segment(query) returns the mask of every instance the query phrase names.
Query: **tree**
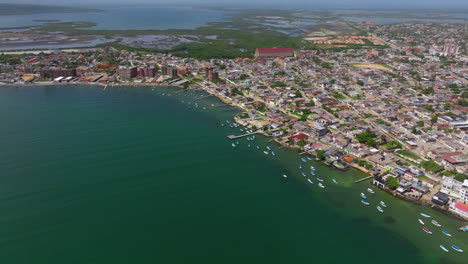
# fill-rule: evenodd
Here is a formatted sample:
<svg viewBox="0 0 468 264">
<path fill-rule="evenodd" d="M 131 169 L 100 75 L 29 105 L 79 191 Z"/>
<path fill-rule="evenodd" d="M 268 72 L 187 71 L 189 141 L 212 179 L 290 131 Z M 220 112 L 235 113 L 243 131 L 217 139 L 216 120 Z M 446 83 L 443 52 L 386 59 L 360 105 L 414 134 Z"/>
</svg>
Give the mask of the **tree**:
<svg viewBox="0 0 468 264">
<path fill-rule="evenodd" d="M 316 149 L 315 151 L 318 158 L 323 160 L 325 157 L 325 151 L 321 149 Z"/>
<path fill-rule="evenodd" d="M 363 86 L 364 84 L 365 83 L 361 80 L 358 80 L 357 83 L 358 85 Z"/>
<path fill-rule="evenodd" d="M 397 179 L 391 176 L 388 176 L 386 180 L 386 184 L 389 188 L 394 190 L 399 187 L 399 183 L 398 183 Z"/>
<path fill-rule="evenodd" d="M 438 115 L 433 115 L 435 116 L 431 117 L 431 121 L 430 119 L 431 123 L 437 123 L 438 119 Z"/>
<path fill-rule="evenodd" d="M 312 100 L 306 105 L 310 107 L 315 106 L 315 102 Z"/>
<path fill-rule="evenodd" d="M 297 142 L 297 145 L 303 147 L 308 143 L 304 140 L 301 140 Z"/>
<path fill-rule="evenodd" d="M 295 95 L 295 97 L 302 97 L 302 93 L 298 90 L 296 90 Z"/>
<path fill-rule="evenodd" d="M 386 136 L 385 135 L 381 135 L 381 140 L 382 144 L 386 144 L 387 142 Z"/>
</svg>

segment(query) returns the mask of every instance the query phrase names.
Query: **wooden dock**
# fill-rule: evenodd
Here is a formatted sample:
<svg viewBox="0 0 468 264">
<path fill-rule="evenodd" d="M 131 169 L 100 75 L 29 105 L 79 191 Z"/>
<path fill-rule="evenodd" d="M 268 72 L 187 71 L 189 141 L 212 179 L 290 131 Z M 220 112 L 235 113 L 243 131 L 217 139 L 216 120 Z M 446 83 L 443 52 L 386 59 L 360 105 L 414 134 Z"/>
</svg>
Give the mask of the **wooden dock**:
<svg viewBox="0 0 468 264">
<path fill-rule="evenodd" d="M 231 140 L 240 138 L 256 134 L 259 132 L 251 132 L 253 133 L 249 133 L 236 136 L 237 135 L 231 135 L 227 136 L 230 140 L 231 138 Z"/>
<path fill-rule="evenodd" d="M 364 178 L 363 178 L 356 181 L 354 182 L 357 183 L 373 178 L 373 176 L 369 176 Z"/>
</svg>

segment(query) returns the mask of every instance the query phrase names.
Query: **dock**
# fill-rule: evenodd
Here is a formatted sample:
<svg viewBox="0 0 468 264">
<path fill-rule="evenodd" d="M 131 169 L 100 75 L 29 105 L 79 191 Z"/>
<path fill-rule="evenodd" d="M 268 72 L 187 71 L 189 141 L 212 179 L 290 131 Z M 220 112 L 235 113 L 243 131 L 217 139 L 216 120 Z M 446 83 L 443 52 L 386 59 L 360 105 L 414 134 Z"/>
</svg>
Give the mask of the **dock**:
<svg viewBox="0 0 468 264">
<path fill-rule="evenodd" d="M 204 96 L 198 98 L 193 101 L 195 101 L 205 98 L 210 97 L 215 95 L 210 95 L 212 94 Z"/>
<path fill-rule="evenodd" d="M 363 178 L 356 181 L 354 182 L 357 183 L 373 178 L 373 176 L 369 176 L 364 178 Z"/>
<path fill-rule="evenodd" d="M 253 133 L 249 133 L 236 136 L 237 135 L 231 135 L 227 136 L 230 140 L 231 138 L 231 140 L 240 138 L 256 134 L 259 132 L 251 132 Z"/>
</svg>

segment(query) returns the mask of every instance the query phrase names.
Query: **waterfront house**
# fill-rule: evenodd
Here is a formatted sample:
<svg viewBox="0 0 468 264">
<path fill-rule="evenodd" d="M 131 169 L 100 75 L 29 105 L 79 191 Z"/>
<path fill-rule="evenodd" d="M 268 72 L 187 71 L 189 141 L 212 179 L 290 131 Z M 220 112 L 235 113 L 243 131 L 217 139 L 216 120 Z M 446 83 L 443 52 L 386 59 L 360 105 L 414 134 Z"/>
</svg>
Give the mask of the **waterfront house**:
<svg viewBox="0 0 468 264">
<path fill-rule="evenodd" d="M 466 204 L 461 202 L 458 202 L 450 204 L 449 210 L 459 215 L 465 219 L 468 219 L 468 204 Z"/>
<path fill-rule="evenodd" d="M 442 206 L 446 205 L 450 200 L 449 196 L 446 193 L 438 192 L 432 197 L 432 202 L 435 204 Z"/>
</svg>

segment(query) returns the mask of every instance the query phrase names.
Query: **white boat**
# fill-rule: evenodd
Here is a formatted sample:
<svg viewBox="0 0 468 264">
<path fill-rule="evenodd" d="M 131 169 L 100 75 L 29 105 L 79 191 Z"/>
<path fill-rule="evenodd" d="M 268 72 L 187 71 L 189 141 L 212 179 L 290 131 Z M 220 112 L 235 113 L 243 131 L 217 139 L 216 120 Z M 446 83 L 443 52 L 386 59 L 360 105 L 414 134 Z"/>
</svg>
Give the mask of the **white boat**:
<svg viewBox="0 0 468 264">
<path fill-rule="evenodd" d="M 332 179 L 335 184 L 338 184 L 338 181 L 336 179 Z"/>
<path fill-rule="evenodd" d="M 450 246 L 455 250 L 461 253 L 465 252 L 459 247 L 455 245 Z"/>
<path fill-rule="evenodd" d="M 232 147 L 236 147 L 237 146 L 233 143 L 232 142 Z"/>
<path fill-rule="evenodd" d="M 384 212 L 382 208 L 379 206 L 377 206 L 377 209 L 378 211 L 383 213 Z"/>
<path fill-rule="evenodd" d="M 317 177 L 317 180 L 321 182 L 325 181 L 321 178 Z"/>
<path fill-rule="evenodd" d="M 261 148 L 257 145 L 256 148 L 259 149 Z"/>
<path fill-rule="evenodd" d="M 370 188 L 368 188 L 367 191 L 372 194 L 376 193 Z"/>
<path fill-rule="evenodd" d="M 430 218 L 432 216 L 422 213 L 419 214 L 422 216 L 428 218 Z"/>
<path fill-rule="evenodd" d="M 438 227 L 442 227 L 441 226 L 436 220 L 432 220 L 431 223 L 436 226 Z"/>
<path fill-rule="evenodd" d="M 274 157 L 276 155 L 275 152 L 272 151 L 271 153 Z"/>
<path fill-rule="evenodd" d="M 322 188 L 326 188 L 325 187 L 322 183 L 319 183 L 318 186 Z"/>
<path fill-rule="evenodd" d="M 442 245 L 440 245 L 440 248 L 444 251 L 448 253 L 450 251 Z"/>
<path fill-rule="evenodd" d="M 308 179 L 308 182 L 312 184 L 315 183 L 310 179 Z"/>
<path fill-rule="evenodd" d="M 267 148 L 268 150 L 272 150 L 271 149 L 268 145 Z"/>
<path fill-rule="evenodd" d="M 287 175 L 283 174 L 283 177 L 286 178 L 287 178 Z"/>
<path fill-rule="evenodd" d="M 315 167 L 311 166 L 310 167 L 311 170 L 316 170 Z"/>
<path fill-rule="evenodd" d="M 305 157 L 309 160 L 311 160 L 313 159 L 309 156 Z"/>
<path fill-rule="evenodd" d="M 268 151 L 263 151 L 265 155 L 268 155 L 269 154 Z"/>
<path fill-rule="evenodd" d="M 302 169 L 302 165 L 300 164 L 299 163 L 299 168 Z"/>
<path fill-rule="evenodd" d="M 301 176 L 307 177 L 307 176 L 304 172 L 300 173 L 303 175 Z"/>
<path fill-rule="evenodd" d="M 384 207 L 386 208 L 387 207 L 385 203 L 386 202 L 380 201 L 380 204 Z"/>
<path fill-rule="evenodd" d="M 363 199 L 362 201 L 361 199 L 361 203 L 366 204 L 364 205 L 369 205 L 370 203 Z"/>
<path fill-rule="evenodd" d="M 452 236 L 448 231 L 444 230 L 442 230 L 442 233 L 450 237 Z"/>
<path fill-rule="evenodd" d="M 313 176 L 317 175 L 314 173 L 316 172 L 311 171 L 310 174 Z"/>
<path fill-rule="evenodd" d="M 425 223 L 420 219 L 417 220 L 423 225 L 425 225 Z"/>
<path fill-rule="evenodd" d="M 249 143 L 248 145 L 249 149 L 251 146 Z"/>
<path fill-rule="evenodd" d="M 363 193 L 361 193 L 360 196 L 364 199 L 366 199 L 367 198 L 365 194 Z"/>
</svg>

